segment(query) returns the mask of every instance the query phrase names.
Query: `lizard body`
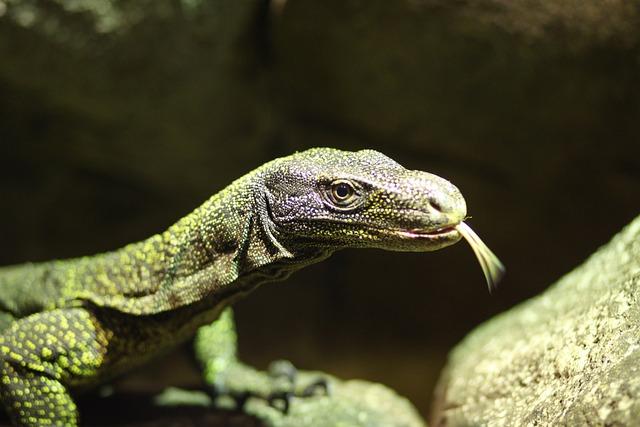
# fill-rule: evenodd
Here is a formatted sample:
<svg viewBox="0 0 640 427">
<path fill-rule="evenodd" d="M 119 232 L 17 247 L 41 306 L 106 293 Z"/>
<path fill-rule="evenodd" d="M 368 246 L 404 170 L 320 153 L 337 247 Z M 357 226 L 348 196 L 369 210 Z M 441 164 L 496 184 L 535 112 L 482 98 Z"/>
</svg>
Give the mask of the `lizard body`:
<svg viewBox="0 0 640 427">
<path fill-rule="evenodd" d="M 446 180 L 425 172 L 407 170 L 384 155 L 371 150 L 348 152 L 320 147 L 269 162 L 237 180 L 162 233 L 112 252 L 67 260 L 0 268 L 0 398 L 15 425 L 77 425 L 77 409 L 69 392 L 97 385 L 171 349 L 193 336 L 199 327 L 215 322 L 224 309 L 262 283 L 286 279 L 295 270 L 327 258 L 335 250 L 350 247 L 376 247 L 391 250 L 414 251 L 435 250 L 457 242 L 462 236 L 453 228 L 466 217 L 466 205 L 459 191 Z M 204 345 L 221 346 L 227 337 L 211 338 Z M 214 347 L 214 352 L 225 353 L 226 349 Z"/>
</svg>

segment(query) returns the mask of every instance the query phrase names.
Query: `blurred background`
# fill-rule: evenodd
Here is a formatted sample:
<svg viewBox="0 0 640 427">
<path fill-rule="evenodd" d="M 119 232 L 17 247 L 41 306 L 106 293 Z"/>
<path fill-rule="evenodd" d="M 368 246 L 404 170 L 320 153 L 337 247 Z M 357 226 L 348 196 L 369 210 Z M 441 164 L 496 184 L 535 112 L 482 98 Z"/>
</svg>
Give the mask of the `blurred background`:
<svg viewBox="0 0 640 427">
<path fill-rule="evenodd" d="M 0 265 L 71 257 L 111 250 L 161 231 L 238 177 L 273 158 L 315 146 L 379 150 L 409 168 L 430 171 L 453 181 L 466 197 L 472 226 L 507 266 L 507 275 L 495 294 L 489 295 L 478 263 L 466 243 L 429 254 L 392 253 L 373 250 L 347 250 L 295 274 L 286 282 L 263 286 L 236 307 L 242 357 L 262 369 L 273 359 L 287 358 L 300 368 L 323 370 L 343 378 L 363 378 L 384 383 L 411 399 L 424 416 L 428 413 L 433 388 L 448 351 L 480 322 L 542 291 L 604 243 L 640 212 L 640 0 L 595 0 L 287 0 L 0 0 Z M 122 389 L 159 390 L 167 384 L 189 387 L 201 384 L 185 350 L 120 383 Z"/>
</svg>

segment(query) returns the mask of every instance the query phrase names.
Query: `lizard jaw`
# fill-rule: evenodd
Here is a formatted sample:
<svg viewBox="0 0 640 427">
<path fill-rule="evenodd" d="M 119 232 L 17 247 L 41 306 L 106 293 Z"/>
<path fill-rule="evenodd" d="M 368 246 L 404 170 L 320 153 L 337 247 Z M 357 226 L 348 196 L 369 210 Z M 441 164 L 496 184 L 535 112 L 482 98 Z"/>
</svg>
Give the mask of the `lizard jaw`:
<svg viewBox="0 0 640 427">
<path fill-rule="evenodd" d="M 410 237 L 418 238 L 425 237 L 438 237 L 450 235 L 455 234 L 459 234 L 456 228 L 457 224 L 452 225 L 439 228 L 433 231 L 426 231 L 418 229 L 414 229 L 407 231 L 401 231 L 401 233 Z"/>
<path fill-rule="evenodd" d="M 450 241 L 452 243 L 461 239 L 461 235 L 456 228 L 457 224 L 447 226 L 431 231 L 426 231 L 417 229 L 409 230 L 400 230 L 396 232 L 399 236 L 411 239 L 432 241 L 442 243 Z"/>
<path fill-rule="evenodd" d="M 389 250 L 417 252 L 434 251 L 451 245 L 461 240 L 462 236 L 456 228 L 458 224 L 452 224 L 432 230 L 418 229 L 405 229 L 387 230 L 381 234 L 386 235 L 387 244 L 382 247 Z"/>
</svg>

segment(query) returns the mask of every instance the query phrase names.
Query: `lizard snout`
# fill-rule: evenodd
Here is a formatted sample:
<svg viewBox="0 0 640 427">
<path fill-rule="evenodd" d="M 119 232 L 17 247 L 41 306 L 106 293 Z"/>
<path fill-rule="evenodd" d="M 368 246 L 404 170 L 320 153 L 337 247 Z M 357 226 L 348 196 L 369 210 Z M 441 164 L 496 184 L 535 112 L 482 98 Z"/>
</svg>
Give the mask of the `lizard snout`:
<svg viewBox="0 0 640 427">
<path fill-rule="evenodd" d="M 414 208 L 423 209 L 428 205 L 427 212 L 431 212 L 436 214 L 440 221 L 449 224 L 454 224 L 463 220 L 466 216 L 467 210 L 466 203 L 459 189 L 444 178 L 429 173 L 418 171 L 412 171 L 410 182 L 410 187 L 416 191 L 408 201 Z"/>
</svg>

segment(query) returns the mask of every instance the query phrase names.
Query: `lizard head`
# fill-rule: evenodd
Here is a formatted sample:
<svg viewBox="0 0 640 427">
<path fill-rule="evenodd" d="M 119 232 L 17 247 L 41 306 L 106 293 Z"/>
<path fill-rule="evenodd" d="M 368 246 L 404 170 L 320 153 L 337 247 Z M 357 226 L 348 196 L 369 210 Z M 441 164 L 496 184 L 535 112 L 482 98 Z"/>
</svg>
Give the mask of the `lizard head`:
<svg viewBox="0 0 640 427">
<path fill-rule="evenodd" d="M 349 152 L 326 148 L 316 148 L 276 160 L 264 168 L 265 218 L 274 235 L 282 244 L 295 250 L 300 245 L 338 249 L 346 247 L 372 247 L 400 251 L 431 251 L 445 247 L 461 240 L 461 235 L 455 228 L 466 216 L 466 203 L 459 190 L 447 180 L 426 172 L 409 170 L 382 154 L 372 150 Z"/>
</svg>

